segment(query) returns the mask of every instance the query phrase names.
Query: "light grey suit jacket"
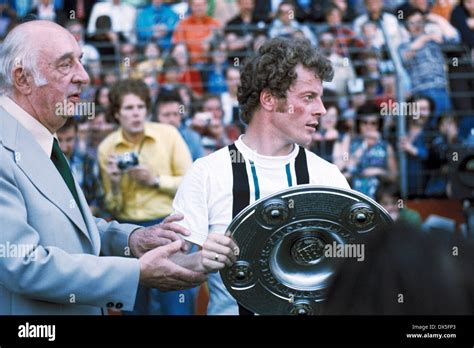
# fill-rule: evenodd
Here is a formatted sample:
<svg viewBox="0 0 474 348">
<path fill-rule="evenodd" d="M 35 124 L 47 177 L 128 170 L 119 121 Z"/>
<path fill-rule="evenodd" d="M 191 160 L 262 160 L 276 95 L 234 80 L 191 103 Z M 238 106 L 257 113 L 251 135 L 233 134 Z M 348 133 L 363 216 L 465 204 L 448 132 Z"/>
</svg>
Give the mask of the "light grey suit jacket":
<svg viewBox="0 0 474 348">
<path fill-rule="evenodd" d="M 129 234 L 138 226 L 106 222 L 91 215 L 82 191 L 76 182 L 83 216 L 67 186 L 52 162 L 32 136 L 16 119 L 0 107 L 0 315 L 28 315 L 101 314 L 103 308 L 133 309 L 139 278 L 139 261 L 131 257 L 127 246 Z"/>
</svg>

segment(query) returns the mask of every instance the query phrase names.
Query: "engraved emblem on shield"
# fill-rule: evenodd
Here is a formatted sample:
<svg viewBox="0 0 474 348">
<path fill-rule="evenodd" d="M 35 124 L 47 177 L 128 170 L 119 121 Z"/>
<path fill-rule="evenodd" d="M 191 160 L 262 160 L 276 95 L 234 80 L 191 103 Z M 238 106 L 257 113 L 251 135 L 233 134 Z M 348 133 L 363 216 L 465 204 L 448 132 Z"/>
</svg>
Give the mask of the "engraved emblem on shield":
<svg viewBox="0 0 474 348">
<path fill-rule="evenodd" d="M 237 262 L 233 266 L 221 270 L 221 277 L 228 291 L 242 306 L 255 313 L 262 315 L 317 315 L 323 312 L 325 293 L 333 275 L 343 259 L 335 255 L 328 258 L 327 249 L 349 250 L 349 246 L 356 245 L 361 236 L 370 233 L 375 233 L 392 223 L 392 219 L 383 207 L 370 198 L 356 191 L 312 185 L 299 185 L 259 200 L 242 211 L 229 225 L 229 229 L 240 250 Z"/>
</svg>

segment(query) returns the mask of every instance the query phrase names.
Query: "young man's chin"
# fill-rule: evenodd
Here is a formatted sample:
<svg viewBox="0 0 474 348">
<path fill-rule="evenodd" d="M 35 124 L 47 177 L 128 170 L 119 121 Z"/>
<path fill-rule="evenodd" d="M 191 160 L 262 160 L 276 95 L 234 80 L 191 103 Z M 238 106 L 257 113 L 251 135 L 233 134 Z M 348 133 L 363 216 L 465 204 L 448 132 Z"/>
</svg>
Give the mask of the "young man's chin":
<svg viewBox="0 0 474 348">
<path fill-rule="evenodd" d="M 144 132 L 144 127 L 139 127 L 141 128 L 135 128 L 127 130 L 127 134 L 128 133 L 133 136 L 143 134 Z"/>
<path fill-rule="evenodd" d="M 308 146 L 312 143 L 313 137 L 313 136 L 315 132 L 314 131 L 312 132 L 306 132 L 304 137 L 301 138 L 299 143 L 303 146 Z"/>
</svg>

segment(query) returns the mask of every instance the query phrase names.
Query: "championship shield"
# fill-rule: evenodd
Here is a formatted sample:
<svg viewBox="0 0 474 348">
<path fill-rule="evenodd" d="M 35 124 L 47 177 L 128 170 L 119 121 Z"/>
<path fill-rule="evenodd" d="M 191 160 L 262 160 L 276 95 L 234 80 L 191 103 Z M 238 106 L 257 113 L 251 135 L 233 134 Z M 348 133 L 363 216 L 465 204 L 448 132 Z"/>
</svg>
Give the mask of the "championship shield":
<svg viewBox="0 0 474 348">
<path fill-rule="evenodd" d="M 322 305 L 327 287 L 338 266 L 345 257 L 364 257 L 360 252 L 363 248 L 358 242 L 360 236 L 369 233 L 376 233 L 392 223 L 392 219 L 383 207 L 368 197 L 355 191 L 312 185 L 300 185 L 274 194 L 259 200 L 242 211 L 231 223 L 228 230 L 240 249 L 237 262 L 231 267 L 221 270 L 221 277 L 228 291 L 242 306 L 259 315 L 315 315 L 322 314 Z"/>
</svg>

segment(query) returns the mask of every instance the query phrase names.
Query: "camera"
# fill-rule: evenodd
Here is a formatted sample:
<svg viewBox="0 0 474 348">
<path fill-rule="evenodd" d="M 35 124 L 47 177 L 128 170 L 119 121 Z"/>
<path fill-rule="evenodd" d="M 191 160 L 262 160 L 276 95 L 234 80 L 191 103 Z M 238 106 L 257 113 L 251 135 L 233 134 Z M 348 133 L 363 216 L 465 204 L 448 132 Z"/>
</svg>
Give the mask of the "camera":
<svg viewBox="0 0 474 348">
<path fill-rule="evenodd" d="M 120 170 L 124 171 L 139 164 L 138 155 L 136 152 L 126 152 L 120 155 L 117 155 L 117 165 Z"/>
<path fill-rule="evenodd" d="M 209 125 L 213 118 L 212 113 L 208 112 L 199 112 L 195 114 L 196 121 L 197 120 L 205 124 L 206 126 Z"/>
</svg>

